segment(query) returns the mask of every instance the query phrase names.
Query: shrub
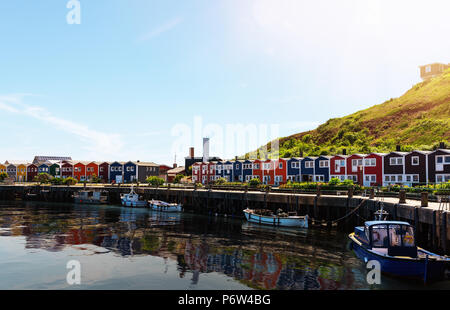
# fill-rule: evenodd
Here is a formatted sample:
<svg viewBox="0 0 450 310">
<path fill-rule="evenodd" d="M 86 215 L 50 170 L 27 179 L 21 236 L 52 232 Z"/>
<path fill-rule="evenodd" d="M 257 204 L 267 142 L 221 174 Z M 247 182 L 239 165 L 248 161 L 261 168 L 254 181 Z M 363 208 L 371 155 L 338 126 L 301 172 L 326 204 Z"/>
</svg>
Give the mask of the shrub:
<svg viewBox="0 0 450 310">
<path fill-rule="evenodd" d="M 337 185 L 341 183 L 341 180 L 338 178 L 332 178 L 329 182 L 328 184 L 331 185 Z"/>
<path fill-rule="evenodd" d="M 2 172 L 1 174 L 0 172 L 0 181 L 4 181 L 7 177 L 8 179 L 8 174 L 6 172 Z"/>
<path fill-rule="evenodd" d="M 183 180 L 184 176 L 185 175 L 179 174 L 178 173 L 174 179 L 173 183 L 180 183 L 181 181 L 182 178 Z"/>
<path fill-rule="evenodd" d="M 223 185 L 227 183 L 227 180 L 224 178 L 222 177 L 214 181 L 214 185 Z"/>
<path fill-rule="evenodd" d="M 78 183 L 78 180 L 72 177 L 67 177 L 69 178 L 65 178 L 63 181 L 64 184 L 69 186 L 74 185 Z"/>
<path fill-rule="evenodd" d="M 253 178 L 248 182 L 249 186 L 256 187 L 260 185 L 261 184 L 261 180 L 260 182 L 259 178 Z"/>
<path fill-rule="evenodd" d="M 51 179 L 50 182 L 53 185 L 59 185 L 63 184 L 64 181 L 62 181 L 64 180 L 58 177 L 55 177 Z"/>
<path fill-rule="evenodd" d="M 148 183 L 153 186 L 159 186 L 163 185 L 165 181 L 161 178 L 156 176 L 151 176 L 147 178 L 145 182 Z"/>
</svg>

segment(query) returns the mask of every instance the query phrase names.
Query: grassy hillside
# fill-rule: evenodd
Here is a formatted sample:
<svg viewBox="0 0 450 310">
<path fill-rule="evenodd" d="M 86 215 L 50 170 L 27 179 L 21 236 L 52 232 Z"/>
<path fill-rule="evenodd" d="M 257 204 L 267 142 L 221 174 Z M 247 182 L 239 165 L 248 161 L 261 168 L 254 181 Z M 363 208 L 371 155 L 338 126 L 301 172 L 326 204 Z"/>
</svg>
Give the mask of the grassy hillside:
<svg viewBox="0 0 450 310">
<path fill-rule="evenodd" d="M 280 157 L 315 155 L 329 155 L 342 153 L 342 149 L 347 149 L 348 153 L 364 152 L 365 153 L 373 151 L 384 152 L 395 150 L 397 144 L 401 145 L 402 151 L 417 149 L 427 150 L 435 148 L 441 141 L 450 142 L 450 68 L 441 75 L 430 80 L 417 84 L 399 98 L 389 100 L 383 103 L 341 118 L 332 118 L 314 130 L 300 133 L 280 139 L 279 148 Z M 245 155 L 252 156 L 265 157 L 261 149 Z M 278 157 L 278 153 L 272 152 L 268 143 L 269 157 Z"/>
</svg>

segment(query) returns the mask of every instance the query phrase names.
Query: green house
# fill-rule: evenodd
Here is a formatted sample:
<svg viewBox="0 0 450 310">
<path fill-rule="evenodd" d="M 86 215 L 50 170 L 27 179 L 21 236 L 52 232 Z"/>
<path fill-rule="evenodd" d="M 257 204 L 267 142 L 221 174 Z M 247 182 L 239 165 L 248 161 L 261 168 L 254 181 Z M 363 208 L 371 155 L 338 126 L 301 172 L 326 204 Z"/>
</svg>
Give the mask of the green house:
<svg viewBox="0 0 450 310">
<path fill-rule="evenodd" d="M 60 169 L 60 165 L 57 163 L 55 163 L 51 165 L 49 169 L 49 174 L 55 177 L 60 177 L 60 173 L 61 173 Z"/>
</svg>

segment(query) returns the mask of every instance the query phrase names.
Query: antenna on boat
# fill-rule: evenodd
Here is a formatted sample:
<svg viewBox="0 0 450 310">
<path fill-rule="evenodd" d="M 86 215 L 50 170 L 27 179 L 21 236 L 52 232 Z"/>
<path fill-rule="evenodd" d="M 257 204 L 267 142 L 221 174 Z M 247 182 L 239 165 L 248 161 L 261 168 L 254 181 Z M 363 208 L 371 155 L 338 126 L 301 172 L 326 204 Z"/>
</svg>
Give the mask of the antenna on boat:
<svg viewBox="0 0 450 310">
<path fill-rule="evenodd" d="M 381 200 L 380 202 L 380 209 L 378 210 L 374 213 L 375 217 L 375 220 L 383 221 L 387 220 L 387 218 L 389 214 L 388 212 L 384 210 L 384 204 Z"/>
</svg>

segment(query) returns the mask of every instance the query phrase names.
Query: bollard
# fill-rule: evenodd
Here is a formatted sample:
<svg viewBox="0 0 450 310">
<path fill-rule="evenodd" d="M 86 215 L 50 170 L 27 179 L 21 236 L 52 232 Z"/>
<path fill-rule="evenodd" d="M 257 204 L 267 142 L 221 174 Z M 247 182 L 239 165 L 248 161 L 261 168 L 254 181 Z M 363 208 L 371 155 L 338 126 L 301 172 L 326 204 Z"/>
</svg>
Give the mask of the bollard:
<svg viewBox="0 0 450 310">
<path fill-rule="evenodd" d="M 316 189 L 316 196 L 319 197 L 321 196 L 321 187 L 319 184 Z"/>
<path fill-rule="evenodd" d="M 374 188 L 370 188 L 370 197 L 368 198 L 373 199 L 375 198 L 375 192 Z"/>
<path fill-rule="evenodd" d="M 348 198 L 353 198 L 353 194 L 354 190 L 353 186 L 352 186 L 348 188 Z"/>
<path fill-rule="evenodd" d="M 403 189 L 402 188 L 399 192 L 399 203 L 403 203 L 402 204 L 406 203 L 406 191 Z"/>
<path fill-rule="evenodd" d="M 421 195 L 421 207 L 428 207 L 428 192 L 422 192 Z"/>
</svg>

